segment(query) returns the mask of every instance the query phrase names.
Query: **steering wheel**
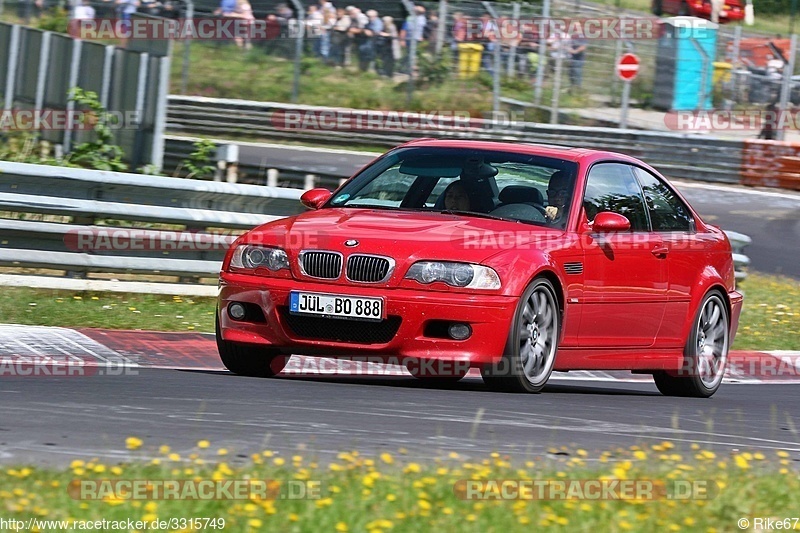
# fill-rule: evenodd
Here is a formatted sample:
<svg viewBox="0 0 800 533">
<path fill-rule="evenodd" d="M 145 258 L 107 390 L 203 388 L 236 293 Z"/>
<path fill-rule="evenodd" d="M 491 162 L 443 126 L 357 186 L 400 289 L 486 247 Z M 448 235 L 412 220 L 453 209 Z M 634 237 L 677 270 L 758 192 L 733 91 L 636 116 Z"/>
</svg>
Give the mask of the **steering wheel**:
<svg viewBox="0 0 800 533">
<path fill-rule="evenodd" d="M 498 217 L 514 219 L 524 221 L 533 222 L 546 223 L 546 218 L 544 214 L 544 208 L 534 204 L 522 203 L 516 203 L 514 204 L 508 204 L 501 206 L 490 212 L 490 214 Z"/>
</svg>

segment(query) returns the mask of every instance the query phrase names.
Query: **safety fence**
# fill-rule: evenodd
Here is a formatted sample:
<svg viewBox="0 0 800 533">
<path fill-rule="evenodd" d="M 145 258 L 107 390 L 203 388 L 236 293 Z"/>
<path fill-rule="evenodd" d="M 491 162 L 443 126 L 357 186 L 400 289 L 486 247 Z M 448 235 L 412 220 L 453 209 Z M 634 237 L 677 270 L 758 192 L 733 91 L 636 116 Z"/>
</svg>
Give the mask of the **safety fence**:
<svg viewBox="0 0 800 533">
<path fill-rule="evenodd" d="M 180 281 L 194 283 L 203 278 L 213 278 L 218 273 L 224 253 L 236 236 L 260 224 L 304 211 L 299 199 L 301 190 L 97 171 L 16 163 L 0 162 L 0 237 L 0 265 L 14 268 L 37 269 L 70 277 L 108 279 L 132 274 L 142 276 L 151 281 Z"/>
<path fill-rule="evenodd" d="M 431 137 L 453 139 L 478 139 L 504 141 L 546 143 L 616 151 L 642 158 L 669 177 L 695 180 L 740 183 L 743 142 L 719 139 L 703 135 L 542 124 L 522 122 L 502 122 L 474 118 L 455 125 L 447 120 L 433 120 L 420 127 L 389 128 L 385 127 L 342 128 L 321 126 L 309 127 L 307 118 L 319 120 L 322 116 L 351 119 L 355 116 L 364 116 L 366 125 L 370 110 L 348 110 L 276 103 L 204 98 L 171 95 L 169 99 L 168 128 L 170 132 L 194 136 L 211 136 L 219 138 L 246 138 L 266 140 L 303 141 L 336 146 L 365 146 L 390 147 L 419 137 Z M 407 124 L 418 123 L 423 117 L 411 114 L 403 116 Z M 293 118 L 287 122 L 287 115 Z"/>
<path fill-rule="evenodd" d="M 61 34 L 18 25 L 0 23 L 0 88 L 3 105 L 3 132 L 16 129 L 37 134 L 66 153 L 79 144 L 93 139 L 94 133 L 87 128 L 69 125 L 82 108 L 69 98 L 70 92 L 75 87 L 96 93 L 100 104 L 117 120 L 112 127 L 115 143 L 122 147 L 126 161 L 133 168 L 148 164 L 161 165 L 166 100 L 169 84 L 170 58 L 148 49 L 122 48 L 98 42 L 85 41 Z M 8 128 L 10 117 L 21 124 L 18 128 Z"/>
</svg>

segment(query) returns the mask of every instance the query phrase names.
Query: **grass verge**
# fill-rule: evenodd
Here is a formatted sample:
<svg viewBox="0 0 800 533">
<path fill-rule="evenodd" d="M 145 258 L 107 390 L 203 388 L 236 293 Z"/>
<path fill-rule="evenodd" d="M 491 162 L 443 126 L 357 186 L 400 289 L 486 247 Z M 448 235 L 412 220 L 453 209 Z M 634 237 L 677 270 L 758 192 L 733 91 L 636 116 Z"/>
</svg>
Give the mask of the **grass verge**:
<svg viewBox="0 0 800 533">
<path fill-rule="evenodd" d="M 520 531 L 543 526 L 556 531 L 736 531 L 744 518 L 757 528 L 756 518 L 780 519 L 795 516 L 800 505 L 800 481 L 786 451 L 738 452 L 723 456 L 694 444 L 682 450 L 670 441 L 603 452 L 589 464 L 586 450 L 551 449 L 546 456 L 531 457 L 523 462 L 493 452 L 489 457 L 469 458 L 454 452 L 423 465 L 400 453 L 366 457 L 355 451 L 340 453 L 334 462 L 321 466 L 315 459 L 297 455 L 285 458 L 269 450 L 253 454 L 248 464 L 234 467 L 226 462 L 228 449 L 212 450 L 204 440 L 184 458 L 163 445 L 157 450 L 146 450 L 139 438 L 129 437 L 126 442 L 134 461 L 108 465 L 95 460 L 74 460 L 68 469 L 48 469 L 18 466 L 0 471 L 0 495 L 5 519 L 90 520 L 161 520 L 193 518 L 225 519 L 224 531 L 504 531 Z M 103 480 L 135 480 L 139 483 L 170 480 L 217 481 L 253 479 L 270 487 L 267 499 L 256 495 L 246 499 L 186 500 L 141 499 L 132 500 L 114 492 L 96 483 Z M 617 497 L 599 499 L 586 480 L 617 487 Z M 500 499 L 519 486 L 537 487 L 521 493 L 524 499 Z M 639 498 L 621 487 L 633 482 L 643 489 Z M 507 480 L 504 493 L 493 490 L 492 481 Z M 80 499 L 80 485 L 91 499 Z M 564 488 L 576 489 L 567 500 Z M 800 530 L 796 520 L 787 529 Z M 191 527 L 174 527 L 186 531 Z"/>
<path fill-rule="evenodd" d="M 114 329 L 136 329 L 160 331 L 191 331 L 214 332 L 215 299 L 209 298 L 195 298 L 129 294 L 73 292 L 10 287 L 0 291 L 0 313 L 3 322 L 36 325 L 71 327 L 90 327 Z M 751 273 L 739 288 L 746 293 L 745 302 L 733 349 L 774 350 L 800 350 L 800 282 L 790 278 Z"/>
</svg>

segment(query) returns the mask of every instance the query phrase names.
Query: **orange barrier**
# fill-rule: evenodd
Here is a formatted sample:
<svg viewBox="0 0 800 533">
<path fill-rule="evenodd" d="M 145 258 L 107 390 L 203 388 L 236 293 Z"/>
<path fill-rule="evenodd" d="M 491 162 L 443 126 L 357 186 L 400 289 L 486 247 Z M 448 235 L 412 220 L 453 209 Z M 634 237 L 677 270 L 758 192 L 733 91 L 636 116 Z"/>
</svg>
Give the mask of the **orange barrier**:
<svg viewBox="0 0 800 533">
<path fill-rule="evenodd" d="M 800 190 L 800 143 L 793 143 L 778 141 L 752 140 L 744 140 L 741 176 L 741 183 L 745 185 L 786 188 L 787 189 Z"/>
</svg>

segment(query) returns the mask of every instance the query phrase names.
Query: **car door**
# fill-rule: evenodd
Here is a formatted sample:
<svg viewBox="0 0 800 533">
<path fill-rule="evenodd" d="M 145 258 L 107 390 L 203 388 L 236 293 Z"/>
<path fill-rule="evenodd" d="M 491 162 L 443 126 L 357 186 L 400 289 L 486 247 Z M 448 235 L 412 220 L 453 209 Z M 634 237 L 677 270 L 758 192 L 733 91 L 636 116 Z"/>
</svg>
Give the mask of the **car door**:
<svg viewBox="0 0 800 533">
<path fill-rule="evenodd" d="M 634 171 L 642 187 L 653 232 L 659 235 L 665 249 L 667 266 L 667 298 L 665 314 L 658 337 L 660 342 L 667 346 L 680 346 L 686 341 L 681 336 L 681 330 L 686 321 L 686 316 L 689 311 L 692 286 L 698 277 L 698 268 L 707 263 L 702 256 L 706 249 L 702 235 L 697 234 L 694 218 L 690 209 L 670 186 L 659 177 L 644 169 L 635 166 Z"/>
<path fill-rule="evenodd" d="M 583 309 L 580 330 L 580 346 L 591 348 L 648 347 L 654 343 L 665 311 L 667 288 L 667 264 L 661 235 L 650 231 L 648 215 L 642 192 L 631 165 L 619 163 L 597 163 L 589 170 L 583 202 L 584 215 L 590 223 L 599 212 L 610 211 L 626 216 L 631 224 L 631 231 L 600 234 L 591 231 L 582 239 L 585 259 Z"/>
</svg>

